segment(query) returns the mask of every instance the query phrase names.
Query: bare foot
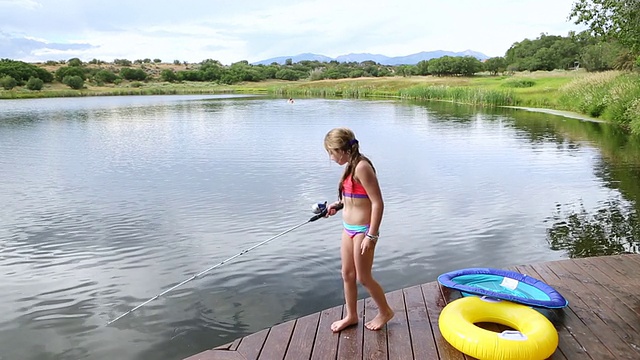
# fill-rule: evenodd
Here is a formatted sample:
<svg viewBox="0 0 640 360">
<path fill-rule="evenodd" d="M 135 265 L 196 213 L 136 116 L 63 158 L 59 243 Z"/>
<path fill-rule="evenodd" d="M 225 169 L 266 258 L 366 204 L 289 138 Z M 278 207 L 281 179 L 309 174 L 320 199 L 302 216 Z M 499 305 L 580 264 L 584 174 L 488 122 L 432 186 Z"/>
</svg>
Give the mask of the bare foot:
<svg viewBox="0 0 640 360">
<path fill-rule="evenodd" d="M 354 325 L 358 323 L 358 318 L 351 318 L 347 317 L 339 321 L 333 322 L 331 326 L 331 330 L 334 332 L 339 332 L 347 327 Z"/>
<path fill-rule="evenodd" d="M 388 311 L 390 312 L 380 313 L 372 320 L 366 323 L 365 326 L 368 329 L 373 331 L 380 330 L 387 322 L 393 318 L 394 314 L 395 313 L 391 310 Z"/>
</svg>

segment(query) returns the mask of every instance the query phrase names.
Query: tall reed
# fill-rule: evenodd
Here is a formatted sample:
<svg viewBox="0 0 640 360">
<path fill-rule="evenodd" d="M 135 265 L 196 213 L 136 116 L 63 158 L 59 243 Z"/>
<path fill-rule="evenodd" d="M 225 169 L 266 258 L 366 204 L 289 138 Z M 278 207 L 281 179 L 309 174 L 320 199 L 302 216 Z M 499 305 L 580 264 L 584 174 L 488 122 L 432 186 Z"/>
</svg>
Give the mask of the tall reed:
<svg viewBox="0 0 640 360">
<path fill-rule="evenodd" d="M 595 117 L 600 117 L 616 122 L 624 127 L 629 128 L 635 133 L 640 134 L 640 74 L 628 72 L 610 71 L 599 73 L 591 73 L 576 79 L 559 89 L 559 102 L 566 108 Z"/>
<path fill-rule="evenodd" d="M 447 86 L 417 86 L 400 91 L 400 97 L 405 98 L 431 100 L 442 100 L 465 104 L 486 106 L 491 107 L 518 105 L 519 103 L 513 91 L 488 89 L 475 87 Z"/>
</svg>

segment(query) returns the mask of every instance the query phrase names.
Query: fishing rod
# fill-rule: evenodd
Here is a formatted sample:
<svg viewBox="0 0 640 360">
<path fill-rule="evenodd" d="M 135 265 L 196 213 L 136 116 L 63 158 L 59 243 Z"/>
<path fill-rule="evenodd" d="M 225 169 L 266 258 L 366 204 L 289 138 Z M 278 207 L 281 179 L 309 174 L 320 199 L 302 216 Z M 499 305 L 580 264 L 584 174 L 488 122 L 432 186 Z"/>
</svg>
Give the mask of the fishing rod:
<svg viewBox="0 0 640 360">
<path fill-rule="evenodd" d="M 133 312 L 156 299 L 189 282 L 226 263 L 246 253 L 271 241 L 296 229 L 308 223 L 313 222 L 323 217 L 326 217 L 328 210 L 327 203 L 326 202 L 312 205 L 312 211 L 316 214 L 306 221 L 280 233 L 268 239 L 250 247 L 224 260 L 219 263 L 204 270 L 198 273 L 170 288 L 160 293 L 120 315 L 112 320 L 108 321 L 106 325 L 109 325 Z M 339 210 L 343 208 L 343 203 L 338 203 L 340 204 L 333 209 Z"/>
</svg>

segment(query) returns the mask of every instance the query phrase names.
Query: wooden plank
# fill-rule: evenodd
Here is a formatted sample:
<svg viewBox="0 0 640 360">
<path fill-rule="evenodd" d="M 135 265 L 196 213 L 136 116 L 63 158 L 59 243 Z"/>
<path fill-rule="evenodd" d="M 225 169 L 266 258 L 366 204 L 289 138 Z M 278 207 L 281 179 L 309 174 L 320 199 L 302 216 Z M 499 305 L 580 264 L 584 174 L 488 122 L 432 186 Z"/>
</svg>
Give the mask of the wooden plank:
<svg viewBox="0 0 640 360">
<path fill-rule="evenodd" d="M 565 325 L 565 317 L 567 316 L 567 312 L 571 312 L 575 318 L 575 314 L 571 310 L 565 309 L 557 309 L 552 311 L 550 310 L 541 312 L 554 324 L 558 332 L 559 343 L 557 348 L 550 359 L 558 360 L 565 359 L 572 359 L 576 358 L 581 359 L 589 359 L 590 357 L 586 352 L 586 350 L 576 339 L 571 332 Z M 537 272 L 532 266 L 528 265 L 524 266 L 518 266 L 514 270 L 533 277 L 545 282 L 546 282 L 542 274 Z"/>
<path fill-rule="evenodd" d="M 291 339 L 290 345 L 285 357 L 285 360 L 291 360 L 308 359 L 311 357 L 312 349 L 314 345 L 320 317 L 320 313 L 314 313 L 296 320 L 296 322 Z"/>
<path fill-rule="evenodd" d="M 552 313 L 554 317 L 550 319 L 558 331 L 558 348 L 555 353 L 559 351 L 568 359 L 587 359 L 591 358 L 588 354 L 586 348 L 581 344 L 583 338 L 578 339 L 581 331 L 584 331 L 584 325 L 570 307 L 568 308 L 558 309 Z M 539 267 L 534 267 L 530 265 L 523 265 L 516 268 L 522 273 L 534 277 L 551 285 L 551 281 L 547 280 L 555 277 L 555 274 L 549 273 L 544 269 Z M 561 289 L 556 288 L 556 290 L 562 293 Z M 595 336 L 589 330 L 588 334 Z"/>
<path fill-rule="evenodd" d="M 284 359 L 293 331 L 295 323 L 295 320 L 279 324 L 271 328 L 259 357 L 260 360 L 269 360 Z"/>
<path fill-rule="evenodd" d="M 232 351 L 236 351 L 242 339 L 243 338 L 239 338 L 230 343 L 228 350 Z"/>
<path fill-rule="evenodd" d="M 339 334 L 332 332 L 330 328 L 331 324 L 336 321 L 341 319 L 343 310 L 343 306 L 338 306 L 323 311 L 321 312 L 315 344 L 312 351 L 311 360 L 325 360 L 336 359 L 339 338 Z"/>
<path fill-rule="evenodd" d="M 433 282 L 421 285 L 421 287 L 426 306 L 428 319 L 430 321 L 435 343 L 438 350 L 439 355 L 441 359 L 454 360 L 458 360 L 465 359 L 465 355 L 452 346 L 443 338 L 438 325 L 438 319 L 442 309 L 447 305 L 440 289 L 440 285 L 436 282 Z"/>
<path fill-rule="evenodd" d="M 640 325 L 638 322 L 638 317 L 623 304 L 620 303 L 618 299 L 592 277 L 598 271 L 586 272 L 577 263 L 587 263 L 584 261 L 577 261 L 575 262 L 560 262 L 558 265 L 562 267 L 568 272 L 572 274 L 573 278 L 582 283 L 589 293 L 581 297 L 587 305 L 598 309 L 597 315 L 609 328 L 614 333 L 631 349 L 630 354 L 636 353 L 635 358 L 640 358 Z M 630 318 L 634 320 L 626 321 L 625 318 Z"/>
<path fill-rule="evenodd" d="M 363 360 L 388 360 L 387 329 L 386 324 L 382 329 L 376 331 L 372 331 L 365 328 L 364 330 L 363 347 Z M 377 315 L 378 309 L 371 297 L 365 299 L 364 322 L 365 323 L 372 320 Z"/>
<path fill-rule="evenodd" d="M 599 303 L 587 289 L 583 283 L 577 279 L 571 272 L 566 270 L 563 262 L 557 262 L 553 264 L 553 270 L 557 276 L 561 278 L 563 283 L 569 290 L 567 294 L 567 299 L 574 302 L 572 309 L 582 320 L 600 339 L 609 350 L 620 359 L 638 359 L 640 354 L 633 355 L 633 351 L 623 339 L 619 337 L 616 331 L 611 326 L 615 322 L 606 316 L 606 305 Z"/>
<path fill-rule="evenodd" d="M 627 259 L 616 256 L 609 257 L 593 258 L 594 262 L 601 264 L 603 263 L 607 265 L 607 273 L 610 274 L 612 280 L 622 278 L 625 280 L 622 284 L 626 286 L 633 286 L 635 287 L 640 286 L 640 281 L 637 263 L 631 259 L 635 258 L 631 255 Z"/>
<path fill-rule="evenodd" d="M 203 352 L 196 354 L 183 360 L 247 360 L 241 355 L 237 351 L 220 350 L 213 349 L 211 350 L 207 350 Z"/>
<path fill-rule="evenodd" d="M 588 325 L 594 322 L 588 315 L 590 311 L 578 297 L 564 283 L 564 279 L 562 279 L 548 266 L 554 266 L 552 262 L 551 264 L 537 264 L 533 267 L 541 276 L 541 280 L 552 286 L 564 296 L 569 302 L 569 307 L 565 309 L 565 316 L 564 320 L 565 328 L 572 334 L 575 339 L 579 341 L 580 347 L 571 349 L 580 352 L 580 348 L 585 349 L 586 354 L 596 360 L 605 359 L 614 359 L 616 358 L 603 342 L 598 336 L 598 332 L 594 331 L 594 327 Z M 567 357 L 571 358 L 573 353 L 564 352 Z"/>
<path fill-rule="evenodd" d="M 621 306 L 620 311 L 624 311 L 624 308 L 628 309 L 627 313 L 630 318 L 625 317 L 627 321 L 637 323 L 636 319 L 640 316 L 640 309 L 637 304 L 638 294 L 638 286 L 627 285 L 627 279 L 615 276 L 615 274 L 621 275 L 612 268 L 610 264 L 599 258 L 595 258 L 588 262 L 579 262 L 576 264 L 591 274 L 600 284 L 619 299 L 624 306 Z"/>
<path fill-rule="evenodd" d="M 390 306 L 395 313 L 394 318 L 390 320 L 387 324 L 388 354 L 389 359 L 410 359 L 414 358 L 411 343 L 411 337 L 409 331 L 407 313 L 404 296 L 402 290 L 397 290 L 387 294 L 387 300 Z"/>
<path fill-rule="evenodd" d="M 269 328 L 247 336 L 243 338 L 238 346 L 237 352 L 247 359 L 257 359 L 262 349 L 270 329 Z"/>
<path fill-rule="evenodd" d="M 381 331 L 368 331 L 363 324 L 376 316 L 378 311 L 371 298 L 358 301 L 358 314 L 362 320 L 357 326 L 351 327 L 338 334 L 331 333 L 330 324 L 342 318 L 343 306 L 339 306 L 264 330 L 192 356 L 184 360 L 299 359 L 438 359 L 457 360 L 470 359 L 446 342 L 439 331 L 438 321 L 442 308 L 462 295 L 457 291 L 442 287 L 436 281 L 388 293 L 387 298 L 396 315 Z M 561 309 L 537 309 L 551 320 L 558 331 L 559 345 L 551 360 L 578 359 L 640 359 L 640 254 L 591 258 L 563 260 L 547 263 L 509 267 L 514 270 L 537 278 L 553 286 L 570 301 L 569 307 Z M 486 328 L 493 331 L 500 331 L 499 327 L 488 324 Z"/>
<path fill-rule="evenodd" d="M 623 259 L 629 259 L 637 264 L 636 265 L 636 266 L 640 266 L 640 254 L 627 254 L 619 256 Z"/>
<path fill-rule="evenodd" d="M 420 286 L 414 286 L 403 290 L 405 301 L 408 325 L 411 339 L 413 354 L 413 359 L 438 359 L 438 355 L 431 325 L 428 316 L 423 294 Z"/>
<path fill-rule="evenodd" d="M 212 349 L 213 350 L 223 350 L 228 351 L 230 348 L 234 343 L 235 342 L 231 342 L 226 344 L 218 346 Z"/>
<path fill-rule="evenodd" d="M 363 317 L 364 313 L 364 300 L 362 299 L 357 301 L 357 310 L 358 318 L 361 319 L 357 325 L 346 328 L 339 334 L 340 338 L 339 340 L 337 358 L 346 360 L 359 359 L 363 359 L 363 347 L 364 325 Z M 344 311 L 346 311 L 345 307 Z"/>
</svg>

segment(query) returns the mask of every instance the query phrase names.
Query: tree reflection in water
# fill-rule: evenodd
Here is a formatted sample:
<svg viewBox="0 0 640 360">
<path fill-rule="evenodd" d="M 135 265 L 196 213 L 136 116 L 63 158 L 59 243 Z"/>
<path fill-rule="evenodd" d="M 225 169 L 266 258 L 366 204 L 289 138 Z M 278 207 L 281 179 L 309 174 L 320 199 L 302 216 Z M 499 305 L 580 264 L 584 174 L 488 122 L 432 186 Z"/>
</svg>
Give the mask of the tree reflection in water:
<svg viewBox="0 0 640 360">
<path fill-rule="evenodd" d="M 547 230 L 547 238 L 552 250 L 566 250 L 570 258 L 576 258 L 639 252 L 640 236 L 640 229 L 638 215 L 634 204 L 618 199 L 609 199 L 592 213 L 587 212 L 582 202 L 578 211 L 563 211 L 562 205 L 556 204 L 556 213 L 548 220 L 554 223 Z"/>
</svg>

